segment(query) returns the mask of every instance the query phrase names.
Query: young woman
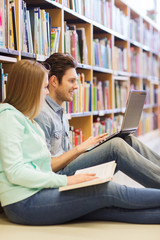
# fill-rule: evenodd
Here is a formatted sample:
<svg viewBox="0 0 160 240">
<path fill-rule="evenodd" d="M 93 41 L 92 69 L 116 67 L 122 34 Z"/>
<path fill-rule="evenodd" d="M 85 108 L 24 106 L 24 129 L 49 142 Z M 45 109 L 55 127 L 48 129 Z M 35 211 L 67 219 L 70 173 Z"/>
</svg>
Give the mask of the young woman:
<svg viewBox="0 0 160 240">
<path fill-rule="evenodd" d="M 39 112 L 44 100 L 46 94 L 48 94 L 48 72 L 37 62 L 27 60 L 23 60 L 16 63 L 9 75 L 7 83 L 7 96 L 4 102 L 0 106 L 0 201 L 10 221 L 21 224 L 36 225 L 45 225 L 58 224 L 70 221 L 74 219 L 105 220 L 120 221 L 140 223 L 160 223 L 160 190 L 156 189 L 137 188 L 131 188 L 111 182 L 69 191 L 65 192 L 59 192 L 58 187 L 87 181 L 95 178 L 94 174 L 83 174 L 70 176 L 55 174 L 51 168 L 51 156 L 46 144 L 44 134 L 38 125 L 33 119 Z"/>
</svg>

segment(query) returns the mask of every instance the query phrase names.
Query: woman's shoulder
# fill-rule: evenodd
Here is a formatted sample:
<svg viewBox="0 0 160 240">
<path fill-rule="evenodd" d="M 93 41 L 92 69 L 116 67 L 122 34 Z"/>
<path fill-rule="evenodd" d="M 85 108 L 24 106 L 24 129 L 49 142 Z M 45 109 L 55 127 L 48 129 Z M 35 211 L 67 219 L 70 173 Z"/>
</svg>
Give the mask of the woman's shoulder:
<svg viewBox="0 0 160 240">
<path fill-rule="evenodd" d="M 3 121 L 7 123 L 7 122 L 11 122 L 9 123 L 12 124 L 15 122 L 17 122 L 17 121 L 22 123 L 23 121 L 24 123 L 25 116 L 19 111 L 14 107 L 11 105 L 7 103 L 4 103 L 0 104 L 0 121 Z"/>
<path fill-rule="evenodd" d="M 0 114 L 15 116 L 19 116 L 24 117 L 24 115 L 18 110 L 16 108 L 10 104 L 6 103 L 1 103 L 0 106 Z"/>
</svg>

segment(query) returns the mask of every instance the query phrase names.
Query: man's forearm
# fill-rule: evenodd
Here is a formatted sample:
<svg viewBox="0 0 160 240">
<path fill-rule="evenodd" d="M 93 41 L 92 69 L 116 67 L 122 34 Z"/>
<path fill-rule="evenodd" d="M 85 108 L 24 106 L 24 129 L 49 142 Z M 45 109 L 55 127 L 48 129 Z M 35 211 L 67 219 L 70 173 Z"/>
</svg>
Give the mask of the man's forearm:
<svg viewBox="0 0 160 240">
<path fill-rule="evenodd" d="M 76 158 L 81 154 L 84 152 L 77 147 L 74 147 L 74 148 L 57 157 L 52 157 L 51 160 L 51 165 L 52 171 L 56 172 L 68 165 L 68 164 Z"/>
</svg>

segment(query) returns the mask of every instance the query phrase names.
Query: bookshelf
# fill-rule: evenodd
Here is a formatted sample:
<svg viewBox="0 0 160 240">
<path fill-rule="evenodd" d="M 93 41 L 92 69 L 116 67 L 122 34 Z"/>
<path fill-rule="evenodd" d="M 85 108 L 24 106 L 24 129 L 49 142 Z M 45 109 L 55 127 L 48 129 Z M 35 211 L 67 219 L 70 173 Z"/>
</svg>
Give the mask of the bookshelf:
<svg viewBox="0 0 160 240">
<path fill-rule="evenodd" d="M 52 45 L 57 43 L 57 51 L 62 52 L 69 51 L 75 57 L 78 62 L 77 72 L 80 77 L 79 88 L 75 96 L 75 100 L 79 103 L 73 103 L 75 111 L 69 104 L 65 106 L 67 115 L 71 126 L 75 128 L 81 128 L 85 139 L 94 133 L 106 130 L 110 133 L 114 131 L 117 125 L 121 123 L 125 109 L 126 100 L 130 89 L 145 89 L 148 93 L 140 126 L 136 135 L 141 135 L 153 130 L 159 128 L 159 100 L 160 92 L 159 83 L 160 75 L 159 71 L 160 49 L 160 28 L 153 22 L 149 18 L 142 16 L 128 5 L 126 0 L 89 0 L 85 1 L 79 0 L 61 0 L 57 1 L 45 0 L 14 0 L 12 4 L 15 14 L 15 18 L 11 17 L 15 25 L 17 48 L 9 46 L 9 41 L 13 41 L 14 37 L 9 35 L 10 27 L 9 0 L 5 0 L 7 12 L 2 11 L 2 25 L 0 28 L 3 38 L 0 38 L 0 62 L 3 68 L 3 74 L 9 74 L 11 68 L 17 60 L 28 58 L 43 61 L 50 55 Z M 58 26 L 60 30 L 57 35 L 50 37 L 51 27 L 55 30 Z M 37 21 L 35 27 L 32 18 L 36 11 Z M 2 73 L 1 75 L 1 90 L 2 88 Z M 94 128 L 98 126 L 98 130 Z"/>
</svg>

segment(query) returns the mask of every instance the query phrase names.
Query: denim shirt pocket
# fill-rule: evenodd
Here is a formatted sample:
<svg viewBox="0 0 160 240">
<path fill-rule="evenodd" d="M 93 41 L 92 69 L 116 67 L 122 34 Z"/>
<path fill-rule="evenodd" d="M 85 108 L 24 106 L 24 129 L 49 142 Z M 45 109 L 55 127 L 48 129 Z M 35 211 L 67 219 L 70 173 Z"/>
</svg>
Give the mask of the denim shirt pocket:
<svg viewBox="0 0 160 240">
<path fill-rule="evenodd" d="M 57 130 L 53 132 L 51 140 L 51 154 L 54 155 L 58 154 L 59 152 L 62 153 L 63 145 L 62 141 L 63 133 L 62 135 L 62 130 Z"/>
<path fill-rule="evenodd" d="M 66 147 L 66 151 L 70 150 L 71 146 L 70 141 L 70 136 L 69 131 L 65 130 L 65 135 L 66 145 L 65 143 Z"/>
</svg>

